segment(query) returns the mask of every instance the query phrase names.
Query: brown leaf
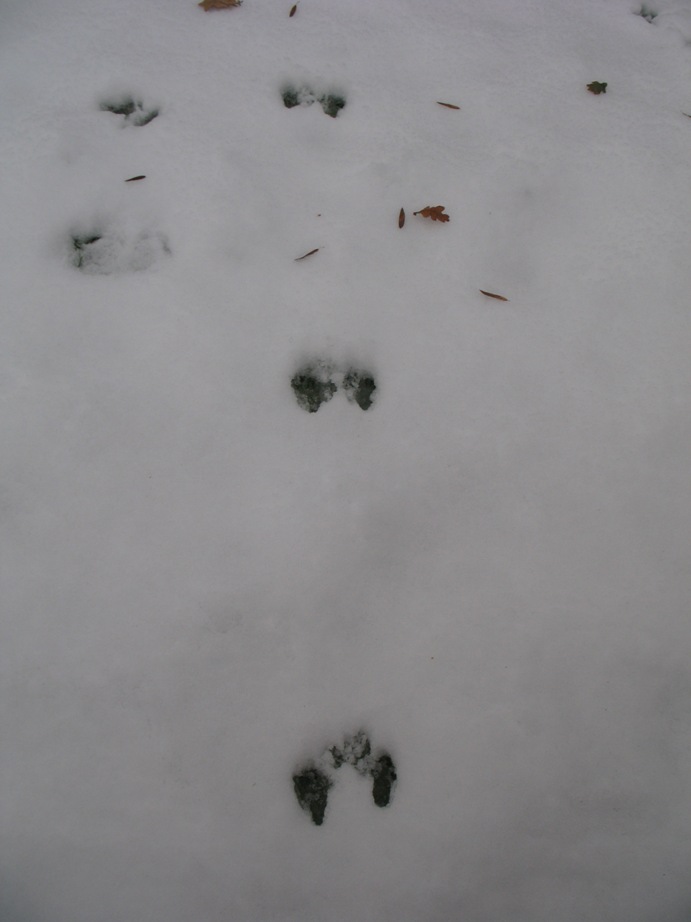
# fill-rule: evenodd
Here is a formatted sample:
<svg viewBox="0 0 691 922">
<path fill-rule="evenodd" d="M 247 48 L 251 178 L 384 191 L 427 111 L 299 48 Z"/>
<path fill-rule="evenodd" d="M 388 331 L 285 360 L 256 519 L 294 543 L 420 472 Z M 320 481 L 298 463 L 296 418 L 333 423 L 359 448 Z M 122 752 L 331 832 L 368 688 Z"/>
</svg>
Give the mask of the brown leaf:
<svg viewBox="0 0 691 922">
<path fill-rule="evenodd" d="M 595 81 L 587 85 L 587 89 L 592 93 L 596 95 L 599 95 L 606 92 L 607 84 L 606 82 L 601 82 Z"/>
<path fill-rule="evenodd" d="M 412 213 L 415 215 L 419 215 L 435 221 L 446 222 L 450 221 L 450 216 L 444 213 L 445 206 L 441 205 L 437 205 L 435 206 L 426 206 L 419 211 Z"/>
<path fill-rule="evenodd" d="M 144 175 L 137 175 L 125 180 L 125 182 L 131 182 L 145 179 L 147 177 Z"/>
<path fill-rule="evenodd" d="M 292 6 L 292 7 L 289 13 L 289 18 L 293 17 L 297 11 L 298 4 L 297 3 Z"/>
<path fill-rule="evenodd" d="M 502 301 L 507 302 L 509 299 L 501 295 L 482 290 L 479 292 L 488 297 L 496 299 Z"/>
<path fill-rule="evenodd" d="M 299 261 L 308 257 L 318 252 L 320 248 L 316 248 L 306 253 L 302 256 L 295 259 L 294 261 Z"/>
<path fill-rule="evenodd" d="M 398 224 L 399 228 L 403 228 L 405 221 L 405 212 L 403 208 L 401 208 L 399 214 Z"/>
<path fill-rule="evenodd" d="M 444 107 L 455 110 L 460 110 L 460 106 L 455 105 L 453 104 L 442 102 L 437 101 L 437 104 Z"/>
<path fill-rule="evenodd" d="M 209 11 L 215 9 L 223 9 L 237 7 L 241 6 L 243 0 L 202 0 L 198 4 L 205 11 Z"/>
</svg>

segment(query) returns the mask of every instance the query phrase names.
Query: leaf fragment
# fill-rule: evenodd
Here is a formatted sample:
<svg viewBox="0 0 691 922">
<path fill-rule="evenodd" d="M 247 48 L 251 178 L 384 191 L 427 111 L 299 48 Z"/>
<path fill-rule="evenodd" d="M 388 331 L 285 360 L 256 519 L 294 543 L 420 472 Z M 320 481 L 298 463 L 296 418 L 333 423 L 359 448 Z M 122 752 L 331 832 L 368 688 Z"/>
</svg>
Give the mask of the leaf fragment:
<svg viewBox="0 0 691 922">
<path fill-rule="evenodd" d="M 437 104 L 444 107 L 455 110 L 460 110 L 461 107 L 457 105 L 444 102 L 437 101 Z"/>
<path fill-rule="evenodd" d="M 293 17 L 297 11 L 298 5 L 296 2 L 292 7 L 289 13 L 289 18 Z"/>
<path fill-rule="evenodd" d="M 304 259 L 318 252 L 320 248 L 315 248 L 306 253 L 300 257 L 297 258 L 293 261 L 299 261 Z"/>
<path fill-rule="evenodd" d="M 607 83 L 603 82 L 594 81 L 587 85 L 588 90 L 595 95 L 606 93 Z"/>
<path fill-rule="evenodd" d="M 434 206 L 426 206 L 422 209 L 413 213 L 415 215 L 419 215 L 423 217 L 428 218 L 434 221 L 447 222 L 450 220 L 450 216 L 445 213 L 445 206 L 441 205 L 436 205 Z"/>
<path fill-rule="evenodd" d="M 398 224 L 399 228 L 403 228 L 405 221 L 405 212 L 403 208 L 401 208 L 399 213 Z"/>
<path fill-rule="evenodd" d="M 146 176 L 144 175 L 139 175 L 128 178 L 124 181 L 127 182 L 132 182 L 142 180 L 146 178 Z"/>
<path fill-rule="evenodd" d="M 205 11 L 209 11 L 215 9 L 222 9 L 238 7 L 242 5 L 242 0 L 202 0 L 197 4 Z"/>
<path fill-rule="evenodd" d="M 479 290 L 482 294 L 488 297 L 502 301 L 507 302 L 509 299 L 501 295 L 482 290 Z"/>
</svg>

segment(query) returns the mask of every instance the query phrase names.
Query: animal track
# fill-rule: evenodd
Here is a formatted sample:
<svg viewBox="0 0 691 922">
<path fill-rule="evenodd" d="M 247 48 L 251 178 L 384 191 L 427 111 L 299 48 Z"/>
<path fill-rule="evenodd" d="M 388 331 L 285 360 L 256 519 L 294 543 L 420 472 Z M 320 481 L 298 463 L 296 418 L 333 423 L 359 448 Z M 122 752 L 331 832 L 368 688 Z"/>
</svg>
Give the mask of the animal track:
<svg viewBox="0 0 691 922">
<path fill-rule="evenodd" d="M 328 796 L 328 792 L 334 782 L 319 768 L 312 766 L 306 766 L 301 772 L 293 776 L 294 789 L 298 802 L 303 809 L 311 814 L 311 818 L 315 825 L 322 825 L 324 818 Z"/>
<path fill-rule="evenodd" d="M 393 761 L 389 755 L 385 753 L 376 760 L 372 769 L 372 775 L 374 779 L 373 789 L 372 793 L 375 804 L 379 807 L 385 807 L 389 805 L 394 785 L 397 779 L 397 775 Z"/>
<path fill-rule="evenodd" d="M 368 775 L 373 779 L 372 796 L 375 805 L 381 808 L 389 806 L 397 779 L 397 772 L 391 756 L 384 751 L 375 757 L 372 753 L 371 744 L 367 734 L 363 729 L 353 735 L 344 737 L 343 745 L 328 747 L 317 762 L 310 761 L 298 772 L 293 776 L 294 791 L 299 804 L 305 812 L 309 812 L 315 825 L 322 825 L 325 817 L 328 799 L 328 793 L 334 783 L 329 773 L 330 769 L 338 770 L 343 764 L 349 764 L 361 775 Z"/>
<path fill-rule="evenodd" d="M 346 373 L 343 379 L 343 388 L 349 401 L 357 403 L 360 408 L 365 411 L 370 408 L 373 402 L 373 395 L 376 388 L 376 384 L 373 377 L 367 372 L 363 372 L 353 369 L 349 369 Z"/>
<path fill-rule="evenodd" d="M 318 360 L 301 368 L 291 379 L 291 385 L 299 405 L 308 412 L 316 413 L 322 404 L 331 400 L 338 388 L 336 381 L 340 381 L 342 387 L 348 400 L 357 404 L 361 409 L 366 411 L 372 406 L 376 384 L 372 373 L 350 367 L 343 373 L 324 360 Z"/>
<path fill-rule="evenodd" d="M 159 115 L 159 109 L 145 107 L 142 101 L 127 95 L 109 99 L 101 102 L 100 107 L 101 111 L 107 111 L 117 115 L 123 116 L 124 120 L 123 124 L 141 127 L 148 124 Z"/>
<path fill-rule="evenodd" d="M 290 108 L 301 106 L 306 107 L 316 102 L 320 103 L 324 112 L 332 118 L 336 118 L 340 110 L 346 106 L 346 100 L 343 95 L 336 93 L 317 93 L 307 86 L 297 88 L 289 84 L 282 90 L 282 97 L 285 107 Z"/>
<path fill-rule="evenodd" d="M 82 272 L 92 275 L 104 275 L 145 270 L 171 252 L 167 239 L 163 234 L 144 231 L 132 236 L 113 229 L 94 229 L 87 232 L 73 232 L 70 236 L 70 258 L 73 265 Z"/>
<path fill-rule="evenodd" d="M 319 361 L 303 368 L 296 373 L 291 380 L 292 387 L 299 405 L 308 412 L 313 413 L 317 412 L 322 403 L 329 402 L 338 388 L 330 379 L 331 371 L 328 364 Z"/>
<path fill-rule="evenodd" d="M 647 21 L 649 23 L 653 23 L 656 18 L 657 18 L 658 14 L 645 4 L 643 4 L 637 14 Z"/>
</svg>

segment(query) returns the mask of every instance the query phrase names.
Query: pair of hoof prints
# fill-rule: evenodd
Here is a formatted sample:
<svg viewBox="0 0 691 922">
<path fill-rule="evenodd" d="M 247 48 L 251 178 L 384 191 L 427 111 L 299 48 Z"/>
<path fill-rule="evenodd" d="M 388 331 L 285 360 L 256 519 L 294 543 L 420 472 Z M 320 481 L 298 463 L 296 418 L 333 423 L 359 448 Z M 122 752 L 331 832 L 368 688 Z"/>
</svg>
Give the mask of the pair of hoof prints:
<svg viewBox="0 0 691 922">
<path fill-rule="evenodd" d="M 124 96 L 104 101 L 100 105 L 101 111 L 107 111 L 119 116 L 123 116 L 123 124 L 137 127 L 141 127 L 147 125 L 157 117 L 159 113 L 158 108 L 146 108 L 141 100 L 137 100 L 129 96 Z"/>
<path fill-rule="evenodd" d="M 146 269 L 171 252 L 166 236 L 155 232 L 144 231 L 134 236 L 121 232 L 114 226 L 91 227 L 87 232 L 75 231 L 70 235 L 72 264 L 83 273 L 93 275 L 108 275 L 113 273 L 138 271 Z M 123 126 L 143 127 L 154 120 L 160 114 L 158 109 L 145 106 L 141 100 L 127 94 L 105 100 L 100 105 L 100 109 L 121 117 Z"/>
<path fill-rule="evenodd" d="M 293 108 L 299 106 L 309 106 L 316 102 L 320 103 L 324 113 L 335 119 L 340 111 L 346 104 L 345 98 L 339 94 L 333 93 L 317 93 L 307 86 L 297 88 L 293 86 L 286 86 L 282 92 L 283 101 L 286 108 Z"/>
<path fill-rule="evenodd" d="M 376 386 L 373 374 L 350 367 L 344 372 L 339 372 L 326 362 L 318 361 L 303 367 L 295 373 L 291 380 L 291 385 L 298 403 L 306 412 L 316 413 L 321 405 L 331 399 L 339 388 L 333 379 L 340 380 L 340 385 L 349 401 L 355 403 L 363 410 L 368 410 L 373 405 Z"/>
<path fill-rule="evenodd" d="M 327 749 L 317 764 L 310 762 L 293 776 L 294 792 L 299 804 L 304 811 L 310 814 L 312 820 L 315 825 L 322 825 L 326 811 L 329 791 L 334 783 L 330 773 L 331 769 L 338 769 L 345 764 L 351 764 L 360 775 L 369 775 L 373 780 L 372 795 L 375 805 L 381 808 L 389 806 L 397 778 L 396 770 L 391 756 L 385 752 L 381 752 L 376 756 L 372 755 L 371 744 L 365 731 L 361 730 L 352 736 L 345 738 L 342 747 L 334 746 Z"/>
</svg>

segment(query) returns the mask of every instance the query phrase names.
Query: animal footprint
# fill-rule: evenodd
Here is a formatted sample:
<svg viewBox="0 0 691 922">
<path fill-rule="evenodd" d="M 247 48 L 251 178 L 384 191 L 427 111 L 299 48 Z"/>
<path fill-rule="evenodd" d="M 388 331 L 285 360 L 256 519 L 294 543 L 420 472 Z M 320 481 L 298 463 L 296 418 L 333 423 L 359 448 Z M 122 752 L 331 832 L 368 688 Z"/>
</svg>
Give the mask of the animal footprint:
<svg viewBox="0 0 691 922">
<path fill-rule="evenodd" d="M 96 229 L 86 232 L 75 232 L 70 235 L 70 258 L 73 265 L 85 274 L 94 275 L 107 275 L 120 273 L 141 271 L 149 268 L 165 256 L 170 255 L 170 248 L 166 236 L 156 232 L 143 231 L 132 236 L 112 228 Z"/>
<path fill-rule="evenodd" d="M 108 99 L 101 102 L 100 107 L 101 111 L 107 111 L 123 117 L 123 124 L 139 127 L 145 126 L 158 116 L 159 112 L 157 108 L 146 108 L 141 100 L 137 100 L 130 96 L 124 95 L 120 97 Z"/>
<path fill-rule="evenodd" d="M 291 379 L 291 384 L 299 406 L 311 413 L 316 413 L 322 404 L 329 401 L 337 391 L 339 381 L 348 400 L 355 403 L 363 410 L 368 410 L 373 404 L 373 395 L 377 388 L 373 375 L 369 372 L 350 368 L 344 373 L 338 371 L 330 362 L 318 360 L 301 368 Z"/>
<path fill-rule="evenodd" d="M 375 804 L 379 807 L 385 807 L 389 805 L 395 783 L 397 779 L 397 775 L 394 764 L 391 758 L 388 754 L 384 753 L 374 762 L 371 771 L 374 781 L 372 794 Z"/>
<path fill-rule="evenodd" d="M 649 23 L 653 23 L 659 14 L 645 4 L 643 4 L 641 8 L 636 14 L 640 16 L 644 19 Z"/>
<path fill-rule="evenodd" d="M 311 814 L 311 818 L 315 825 L 322 825 L 327 805 L 328 792 L 333 783 L 323 770 L 312 766 L 307 766 L 300 772 L 293 776 L 294 789 L 298 802 L 303 809 Z"/>
<path fill-rule="evenodd" d="M 343 388 L 349 401 L 357 403 L 360 408 L 365 411 L 371 407 L 373 402 L 373 396 L 376 386 L 374 379 L 368 372 L 363 372 L 353 369 L 349 369 L 346 373 L 343 379 Z"/>
<path fill-rule="evenodd" d="M 336 118 L 340 110 L 346 106 L 346 100 L 343 95 L 336 93 L 317 93 L 307 86 L 298 87 L 290 86 L 283 87 L 282 96 L 285 107 L 290 108 L 301 106 L 309 106 L 316 102 L 320 103 L 324 112 L 331 117 Z"/>
<path fill-rule="evenodd" d="M 308 412 L 316 413 L 323 403 L 330 401 L 337 389 L 330 376 L 331 372 L 327 363 L 317 362 L 298 371 L 291 380 L 292 387 L 299 405 Z"/>
<path fill-rule="evenodd" d="M 376 806 L 382 808 L 389 806 L 397 779 L 397 772 L 391 756 L 385 750 L 375 757 L 372 753 L 371 743 L 367 734 L 363 729 L 351 736 L 346 736 L 341 746 L 333 746 L 325 750 L 316 764 L 312 761 L 308 762 L 303 769 L 293 776 L 293 784 L 296 797 L 301 808 L 309 813 L 315 825 L 322 825 L 325 817 L 328 799 L 328 794 L 334 783 L 330 774 L 330 769 L 337 770 L 344 764 L 350 765 L 361 775 L 369 775 L 373 780 L 372 797 Z"/>
</svg>

